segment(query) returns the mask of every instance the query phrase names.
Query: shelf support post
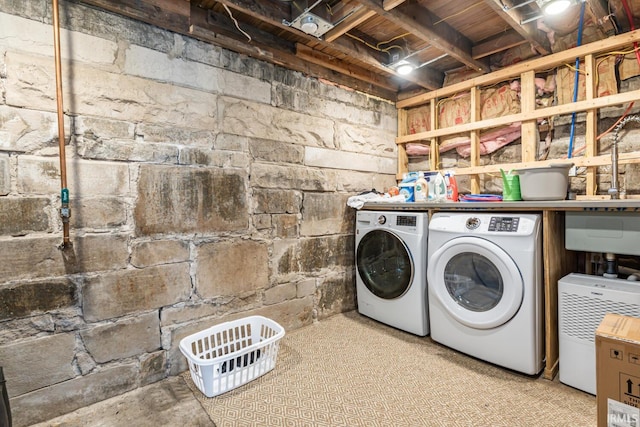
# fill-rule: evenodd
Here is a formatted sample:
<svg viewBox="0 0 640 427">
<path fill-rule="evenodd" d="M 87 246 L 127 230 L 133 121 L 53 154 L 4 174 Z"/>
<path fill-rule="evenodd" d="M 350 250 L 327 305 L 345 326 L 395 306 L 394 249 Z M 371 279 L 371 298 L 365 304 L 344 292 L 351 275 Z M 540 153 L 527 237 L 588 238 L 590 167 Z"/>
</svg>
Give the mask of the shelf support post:
<svg viewBox="0 0 640 427">
<path fill-rule="evenodd" d="M 592 157 L 596 155 L 597 121 L 597 109 L 590 109 L 586 111 L 585 152 L 585 157 Z M 585 69 L 586 73 L 585 82 L 585 94 L 586 100 L 593 100 L 596 96 L 596 87 L 595 76 L 597 72 L 595 60 L 593 54 L 589 54 L 585 56 Z M 586 195 L 591 196 L 596 194 L 596 167 L 587 167 L 586 176 Z"/>
<path fill-rule="evenodd" d="M 478 86 L 473 86 L 470 91 L 470 121 L 475 122 L 481 120 L 481 93 Z M 480 165 L 480 129 L 470 131 L 470 149 L 471 147 L 470 161 L 471 167 L 476 167 Z M 480 174 L 474 174 L 470 176 L 470 189 L 472 194 L 477 194 L 481 193 L 480 184 Z"/>
</svg>

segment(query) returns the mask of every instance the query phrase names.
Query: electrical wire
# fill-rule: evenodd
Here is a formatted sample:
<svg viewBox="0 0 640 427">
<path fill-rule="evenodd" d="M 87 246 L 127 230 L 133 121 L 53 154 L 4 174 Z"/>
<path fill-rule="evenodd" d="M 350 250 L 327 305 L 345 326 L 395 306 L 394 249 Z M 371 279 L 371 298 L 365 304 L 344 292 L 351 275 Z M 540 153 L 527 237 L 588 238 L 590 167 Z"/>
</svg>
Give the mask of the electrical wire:
<svg viewBox="0 0 640 427">
<path fill-rule="evenodd" d="M 602 55 L 597 56 L 598 61 L 596 63 L 594 80 L 594 84 L 597 86 L 599 82 L 599 66 L 607 59 L 612 56 L 625 56 L 631 53 L 639 52 L 640 48 L 636 48 L 625 51 L 614 51 L 608 52 Z M 586 70 L 577 69 L 574 65 L 568 64 L 563 65 L 573 71 L 586 75 Z"/>
<path fill-rule="evenodd" d="M 634 49 L 624 52 L 609 52 L 603 55 L 596 57 L 599 59 L 596 63 L 594 79 L 594 84 L 597 88 L 599 81 L 599 68 L 602 63 L 603 62 L 612 56 L 626 55 L 626 54 L 634 52 Z M 567 68 L 583 75 L 587 74 L 586 70 L 581 70 L 583 69 L 577 68 L 571 64 L 562 64 Z"/>
<path fill-rule="evenodd" d="M 626 13 L 630 26 L 631 30 L 634 31 L 635 29 L 634 21 L 633 19 L 633 15 L 628 4 L 627 0 L 622 0 L 622 3 Z M 639 64 L 640 64 L 640 52 L 636 51 L 636 57 Z M 638 43 L 634 41 L 634 49 L 638 48 Z"/>
<path fill-rule="evenodd" d="M 345 33 L 347 36 L 362 43 L 368 47 L 375 50 L 386 53 L 393 49 L 399 49 L 403 51 L 403 53 L 405 49 L 402 46 L 398 45 L 392 45 L 386 48 L 380 48 L 360 38 L 349 33 Z"/>
<path fill-rule="evenodd" d="M 598 141 L 609 133 L 627 116 L 634 104 L 633 100 L 627 107 L 621 117 L 619 117 L 615 123 L 606 130 L 600 134 L 596 137 L 596 141 Z M 574 154 L 576 154 L 580 153 L 586 149 L 586 143 L 585 145 L 575 150 L 574 149 Z"/>
<path fill-rule="evenodd" d="M 598 140 L 602 137 L 607 134 L 612 130 L 626 117 L 633 106 L 635 102 L 631 102 L 621 117 L 608 129 L 604 132 L 598 136 L 596 140 Z M 622 0 L 623 5 L 632 30 L 635 30 L 635 26 L 633 22 L 633 16 L 631 12 L 628 4 L 626 0 Z M 634 41 L 634 47 L 633 52 L 635 52 L 636 60 L 640 66 L 640 53 L 638 43 Z M 621 52 L 624 58 L 629 52 Z"/>
<path fill-rule="evenodd" d="M 586 75 L 586 71 L 582 70 L 578 68 L 577 69 L 575 65 L 570 64 L 566 63 L 568 64 L 564 64 L 564 66 L 574 72 Z"/>
<path fill-rule="evenodd" d="M 334 13 L 330 4 L 328 2 L 326 5 L 326 8 L 330 16 L 333 16 L 334 14 Z"/>
<path fill-rule="evenodd" d="M 407 36 L 411 34 L 412 33 L 408 32 L 394 37 L 389 40 L 377 43 L 376 47 L 377 46 L 380 50 L 380 46 L 386 44 L 390 43 L 396 40 Z"/>
<path fill-rule="evenodd" d="M 610 13 L 606 16 L 602 18 L 609 18 L 609 20 L 612 24 L 613 25 L 615 34 L 619 34 L 620 33 L 620 29 L 617 24 L 615 17 L 615 13 L 613 11 L 611 7 L 611 2 L 607 1 L 607 11 Z"/>
<path fill-rule="evenodd" d="M 633 101 L 629 103 L 629 104 L 622 115 L 612 126 L 602 133 L 596 137 L 596 141 L 600 140 L 603 137 L 612 131 L 628 114 L 633 106 L 635 102 L 636 101 Z"/>
<path fill-rule="evenodd" d="M 605 56 L 605 58 L 597 62 L 596 71 L 598 67 L 602 61 L 610 56 L 615 55 L 622 55 L 623 57 L 630 53 L 634 52 L 638 63 L 640 66 L 640 50 L 637 42 L 634 42 L 634 48 L 629 51 L 618 51 L 608 52 Z M 609 128 L 596 137 L 596 141 L 600 140 L 603 137 L 609 133 L 627 116 L 634 104 L 633 100 L 627 107 L 619 119 Z M 626 0 L 622 0 L 623 5 L 632 30 L 636 30 L 633 21 L 633 17 L 627 2 Z M 579 153 L 586 149 L 586 144 L 575 152 Z M 595 75 L 598 77 L 598 74 Z"/>
<path fill-rule="evenodd" d="M 437 25 L 448 20 L 452 18 L 460 15 L 477 6 L 486 3 L 483 1 L 479 1 L 465 8 L 460 11 L 434 22 L 432 25 L 433 26 Z"/>
<path fill-rule="evenodd" d="M 238 22 L 232 14 L 231 10 L 230 10 L 226 4 L 223 4 L 223 6 L 227 12 L 229 16 L 234 23 L 236 27 L 241 33 L 247 37 L 249 42 L 253 41 L 251 37 L 248 33 L 241 29 Z"/>
<path fill-rule="evenodd" d="M 607 59 L 612 56 L 623 56 L 640 51 L 640 48 L 637 47 L 632 49 L 624 51 L 611 51 L 597 57 L 599 59 L 596 63 L 595 78 L 595 85 L 597 86 L 599 78 L 599 66 Z M 622 116 L 608 129 L 597 136 L 595 141 L 598 141 L 612 131 L 623 118 L 627 116 L 635 102 L 631 102 L 626 109 Z M 440 108 L 442 104 L 455 100 L 461 94 L 457 93 L 445 98 L 439 98 L 436 103 L 436 108 Z M 568 68 L 582 74 L 586 74 L 586 71 L 582 70 L 571 64 L 563 64 Z M 586 149 L 586 145 L 574 150 L 572 154 L 578 154 Z M 480 88 L 485 89 L 501 84 L 500 82 Z M 552 68 L 542 71 L 544 72 L 549 72 L 553 70 Z M 499 175 L 495 175 L 489 174 L 490 176 L 499 177 Z"/>
<path fill-rule="evenodd" d="M 412 34 L 408 32 L 394 37 L 386 41 L 379 42 L 375 46 L 358 37 L 351 34 L 347 32 L 346 35 L 358 41 L 375 50 L 383 52 L 387 52 L 394 48 L 398 48 L 405 51 L 401 46 L 397 45 L 393 45 L 386 48 L 381 48 L 382 45 L 387 44 Z M 432 24 L 434 26 L 446 21 L 452 18 L 460 15 L 466 12 L 475 7 L 484 3 L 483 1 L 479 1 L 465 8 L 458 12 L 452 14 L 444 18 L 442 18 Z M 328 4 L 327 6 L 329 9 L 329 13 L 333 14 Z"/>
</svg>

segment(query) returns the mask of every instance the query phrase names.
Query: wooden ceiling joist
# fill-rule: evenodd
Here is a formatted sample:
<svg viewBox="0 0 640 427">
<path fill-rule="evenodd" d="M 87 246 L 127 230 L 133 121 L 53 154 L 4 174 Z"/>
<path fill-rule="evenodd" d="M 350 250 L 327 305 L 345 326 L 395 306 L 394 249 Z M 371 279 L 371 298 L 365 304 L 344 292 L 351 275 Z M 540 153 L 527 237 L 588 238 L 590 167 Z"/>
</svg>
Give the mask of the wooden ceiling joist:
<svg viewBox="0 0 640 427">
<path fill-rule="evenodd" d="M 369 8 L 395 25 L 406 30 L 416 36 L 473 69 L 485 72 L 491 72 L 488 64 L 473 58 L 471 52 L 471 42 L 465 37 L 451 27 L 445 22 L 440 22 L 435 28 L 434 23 L 441 20 L 417 3 L 405 3 L 389 11 L 384 9 L 377 0 L 358 0 L 358 2 Z"/>
<path fill-rule="evenodd" d="M 358 67 L 352 66 L 347 66 L 336 58 L 313 49 L 303 44 L 296 44 L 296 55 L 301 59 L 326 67 L 343 74 L 352 76 L 375 85 L 389 90 L 395 92 L 399 91 L 399 86 L 389 84 L 389 80 L 379 75 Z"/>
<path fill-rule="evenodd" d="M 189 23 L 190 7 L 189 3 L 184 1 L 177 2 L 172 0 L 157 0 L 139 1 L 133 2 L 125 0 L 83 0 L 84 3 L 92 5 L 108 11 L 157 26 L 163 28 L 178 32 L 184 33 L 188 28 Z"/>
<path fill-rule="evenodd" d="M 472 56 L 477 59 L 489 56 L 495 53 L 501 52 L 510 48 L 518 46 L 527 42 L 518 33 L 513 30 L 510 30 L 498 37 L 493 38 L 477 45 L 472 48 Z"/>
<path fill-rule="evenodd" d="M 387 11 L 392 9 L 404 3 L 407 0 L 383 0 L 383 9 Z"/>
<path fill-rule="evenodd" d="M 537 2 L 529 0 L 480 0 L 472 5 L 479 5 L 483 13 L 472 10 L 464 0 L 305 0 L 78 0 L 80 2 L 181 34 L 189 35 L 222 47 L 348 87 L 399 102 L 421 96 L 426 91 L 441 91 L 445 74 L 467 68 L 487 74 L 502 60 L 501 51 L 527 43 L 534 48 L 537 59 L 551 55 L 547 33 L 566 34 L 547 18 L 543 18 Z M 598 33 L 612 37 L 613 23 L 623 22 L 616 31 L 624 30 L 626 19 L 617 0 L 586 0 L 589 23 L 594 21 L 606 31 Z M 388 40 L 399 40 L 394 47 L 408 55 L 420 66 L 408 75 L 400 75 L 391 64 L 396 58 L 396 52 L 384 51 L 378 47 Z M 547 24 L 543 31 L 537 27 L 542 23 Z M 573 21 L 568 13 L 564 21 Z"/>
<path fill-rule="evenodd" d="M 351 15 L 346 18 L 324 35 L 324 40 L 328 42 L 332 42 L 346 33 L 353 28 L 368 20 L 376 15 L 376 13 L 361 6 L 360 8 Z"/>
<path fill-rule="evenodd" d="M 624 47 L 640 41 L 640 29 L 635 31 L 622 34 L 556 53 L 547 56 L 529 60 L 507 68 L 495 71 L 489 74 L 476 77 L 444 87 L 438 90 L 417 95 L 411 98 L 407 98 L 397 103 L 397 108 L 407 108 L 426 103 L 434 99 L 445 98 L 466 91 L 475 86 L 485 86 L 507 81 L 522 72 L 532 69 L 550 68 L 583 56 L 588 53 L 599 53 Z"/>
<path fill-rule="evenodd" d="M 501 0 L 485 0 L 487 5 L 489 5 L 497 14 L 501 15 L 506 22 L 527 41 L 528 41 L 539 54 L 544 55 L 551 53 L 550 44 L 548 40 L 540 30 L 538 29 L 535 21 L 523 24 L 524 17 L 520 10 L 515 8 L 505 8 L 505 3 Z"/>
<path fill-rule="evenodd" d="M 257 2 L 250 0 L 217 0 L 218 2 L 236 10 L 267 22 L 271 25 L 276 26 L 288 31 L 294 32 L 300 37 L 308 40 L 310 46 L 318 46 L 325 49 L 331 49 L 340 51 L 341 53 L 366 64 L 372 68 L 377 70 L 385 74 L 398 75 L 395 71 L 384 65 L 384 58 L 370 49 L 364 50 L 357 47 L 351 41 L 341 38 L 331 43 L 304 33 L 283 23 L 281 17 L 275 16 L 268 10 L 258 10 Z M 442 86 L 443 74 L 434 70 L 433 70 L 401 77 L 424 88 L 432 90 Z"/>
<path fill-rule="evenodd" d="M 192 6 L 191 21 L 189 34 L 194 37 L 249 56 L 265 60 L 281 66 L 335 82 L 339 84 L 389 99 L 397 92 L 397 88 L 390 86 L 386 80 L 382 79 L 377 80 L 369 76 L 361 75 L 354 77 L 358 73 L 352 72 L 343 72 L 318 65 L 313 61 L 309 61 L 296 55 L 296 48 L 295 44 L 281 40 L 270 34 L 266 34 L 254 28 L 245 29 L 252 37 L 252 42 L 248 44 L 245 36 L 238 33 L 236 29 L 224 15 L 215 14 L 211 11 Z"/>
</svg>

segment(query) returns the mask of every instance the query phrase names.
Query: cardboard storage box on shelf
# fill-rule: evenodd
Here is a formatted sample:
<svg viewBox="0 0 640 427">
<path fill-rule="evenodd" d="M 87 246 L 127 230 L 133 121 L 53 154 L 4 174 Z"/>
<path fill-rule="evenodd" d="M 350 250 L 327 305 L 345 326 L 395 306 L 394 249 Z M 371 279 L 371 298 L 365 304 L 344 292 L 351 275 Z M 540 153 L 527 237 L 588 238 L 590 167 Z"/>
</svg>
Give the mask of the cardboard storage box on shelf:
<svg viewBox="0 0 640 427">
<path fill-rule="evenodd" d="M 598 427 L 613 426 L 640 426 L 640 318 L 607 313 L 597 329 L 595 338 L 596 352 L 597 423 Z"/>
</svg>

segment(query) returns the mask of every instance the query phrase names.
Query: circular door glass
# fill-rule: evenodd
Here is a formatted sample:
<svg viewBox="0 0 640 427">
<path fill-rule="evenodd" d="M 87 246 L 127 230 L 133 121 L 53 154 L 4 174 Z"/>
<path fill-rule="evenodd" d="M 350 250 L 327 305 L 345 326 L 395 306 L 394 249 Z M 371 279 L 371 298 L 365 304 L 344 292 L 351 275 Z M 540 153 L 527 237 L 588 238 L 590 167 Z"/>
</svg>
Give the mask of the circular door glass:
<svg viewBox="0 0 640 427">
<path fill-rule="evenodd" d="M 413 264 L 410 253 L 402 240 L 392 233 L 382 230 L 373 230 L 363 237 L 358 245 L 356 259 L 357 271 L 365 286 L 376 296 L 385 299 L 392 299 L 400 297 L 408 290 L 413 278 Z"/>
<path fill-rule="evenodd" d="M 453 256 L 446 265 L 444 272 L 444 283 L 449 294 L 457 304 L 468 310 L 479 312 L 491 310 L 500 302 L 504 292 L 504 284 L 500 272 L 492 262 L 480 253 L 466 252 Z"/>
</svg>

